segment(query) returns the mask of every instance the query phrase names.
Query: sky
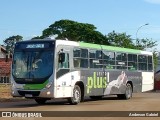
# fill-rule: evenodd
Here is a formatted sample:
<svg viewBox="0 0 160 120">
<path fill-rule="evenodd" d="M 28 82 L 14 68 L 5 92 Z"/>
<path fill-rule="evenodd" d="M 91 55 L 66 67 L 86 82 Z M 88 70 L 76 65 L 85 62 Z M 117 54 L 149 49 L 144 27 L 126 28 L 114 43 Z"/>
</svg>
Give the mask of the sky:
<svg viewBox="0 0 160 120">
<path fill-rule="evenodd" d="M 15 35 L 19 35 L 23 36 L 23 39 L 26 40 L 30 39 L 33 37 L 42 35 L 42 31 L 47 28 L 56 21 L 62 20 L 63 19 L 67 19 L 83 23 L 87 23 L 92 24 L 97 28 L 97 30 L 106 35 L 114 30 L 118 33 L 125 33 L 132 36 L 130 37 L 134 39 L 139 38 L 139 39 L 146 38 L 154 40 L 152 41 L 157 41 L 158 45 L 156 49 L 160 51 L 160 0 L 24 0 L 1 0 L 0 5 L 0 44 L 3 44 L 3 40 L 11 36 Z"/>
</svg>

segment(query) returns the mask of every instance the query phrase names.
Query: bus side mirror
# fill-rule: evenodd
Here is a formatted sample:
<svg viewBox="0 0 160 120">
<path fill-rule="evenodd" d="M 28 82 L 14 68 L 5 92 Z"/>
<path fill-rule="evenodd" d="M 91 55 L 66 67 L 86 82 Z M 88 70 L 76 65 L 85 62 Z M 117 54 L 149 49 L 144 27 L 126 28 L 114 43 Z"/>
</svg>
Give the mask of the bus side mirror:
<svg viewBox="0 0 160 120">
<path fill-rule="evenodd" d="M 59 53 L 59 62 L 62 63 L 65 61 L 65 53 Z"/>
</svg>

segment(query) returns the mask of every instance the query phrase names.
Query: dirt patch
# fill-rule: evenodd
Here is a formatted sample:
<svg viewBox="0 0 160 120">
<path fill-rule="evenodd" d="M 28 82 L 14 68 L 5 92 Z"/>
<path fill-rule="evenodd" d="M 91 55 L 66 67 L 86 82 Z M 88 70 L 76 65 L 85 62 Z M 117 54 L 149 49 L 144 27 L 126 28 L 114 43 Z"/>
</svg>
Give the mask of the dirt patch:
<svg viewBox="0 0 160 120">
<path fill-rule="evenodd" d="M 13 98 L 0 98 L 0 103 L 9 102 L 14 102 L 27 101 L 31 100 L 32 99 L 20 98 L 16 97 L 18 98 L 14 97 L 16 98 L 11 97 Z"/>
<path fill-rule="evenodd" d="M 31 99 L 27 99 L 23 97 L 12 97 L 11 94 L 11 84 L 0 84 L 0 103 L 3 102 L 12 102 L 25 101 L 29 100 Z"/>
<path fill-rule="evenodd" d="M 11 93 L 11 85 L 9 84 L 0 84 L 0 99 L 3 98 L 12 98 Z"/>
</svg>

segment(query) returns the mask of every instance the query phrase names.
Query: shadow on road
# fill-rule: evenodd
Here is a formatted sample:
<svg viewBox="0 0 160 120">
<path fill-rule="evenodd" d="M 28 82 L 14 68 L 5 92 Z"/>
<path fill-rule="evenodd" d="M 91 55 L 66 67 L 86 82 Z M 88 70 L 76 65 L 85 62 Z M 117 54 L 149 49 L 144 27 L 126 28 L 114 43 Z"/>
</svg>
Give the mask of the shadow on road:
<svg viewBox="0 0 160 120">
<path fill-rule="evenodd" d="M 36 107 L 40 106 L 55 105 L 53 106 L 62 105 L 70 105 L 66 99 L 58 99 L 48 100 L 44 105 L 40 105 L 35 102 L 35 101 L 31 99 L 32 100 L 20 101 L 15 102 L 17 101 L 11 102 L 4 102 L 0 103 L 0 108 L 21 108 Z M 81 103 L 85 103 L 89 102 L 87 103 L 91 102 L 92 104 L 92 101 L 98 101 L 109 100 L 107 101 L 116 100 L 121 100 L 119 99 L 115 96 L 106 96 L 108 97 L 104 97 L 101 99 L 90 99 L 89 97 L 85 98 L 83 102 Z"/>
</svg>

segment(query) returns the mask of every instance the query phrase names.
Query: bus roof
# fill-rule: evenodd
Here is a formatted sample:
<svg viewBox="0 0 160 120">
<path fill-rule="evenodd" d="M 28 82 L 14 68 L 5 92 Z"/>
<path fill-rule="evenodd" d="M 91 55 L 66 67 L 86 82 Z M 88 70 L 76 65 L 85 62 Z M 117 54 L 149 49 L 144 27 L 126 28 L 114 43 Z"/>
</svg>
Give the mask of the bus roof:
<svg viewBox="0 0 160 120">
<path fill-rule="evenodd" d="M 30 40 L 18 42 L 18 43 L 25 42 L 23 43 L 34 42 L 43 41 L 47 42 L 52 41 L 56 41 L 57 44 L 55 45 L 61 45 L 59 44 L 64 45 L 70 45 L 75 46 L 79 47 L 78 46 L 86 48 L 97 49 L 107 50 L 109 51 L 122 52 L 136 54 L 142 54 L 149 55 L 153 55 L 153 53 L 151 52 L 139 50 L 126 48 L 120 47 L 110 46 L 106 45 L 102 45 L 90 43 L 80 42 L 65 40 L 61 40 L 45 39 L 37 39 L 33 40 Z"/>
<path fill-rule="evenodd" d="M 63 44 L 68 45 L 78 46 L 86 48 L 97 49 L 108 50 L 109 51 L 122 52 L 136 54 L 142 54 L 149 55 L 153 55 L 153 53 L 151 52 L 139 50 L 126 48 L 120 47 L 110 46 L 106 45 L 102 45 L 90 43 L 80 42 L 73 41 L 63 40 L 59 40 L 55 41 L 59 44 Z"/>
</svg>

